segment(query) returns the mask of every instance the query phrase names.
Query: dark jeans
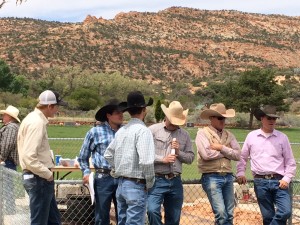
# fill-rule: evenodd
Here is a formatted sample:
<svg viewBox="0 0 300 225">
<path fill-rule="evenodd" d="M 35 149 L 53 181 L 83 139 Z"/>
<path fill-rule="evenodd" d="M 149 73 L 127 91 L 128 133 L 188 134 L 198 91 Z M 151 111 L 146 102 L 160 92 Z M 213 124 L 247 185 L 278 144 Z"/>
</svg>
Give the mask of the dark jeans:
<svg viewBox="0 0 300 225">
<path fill-rule="evenodd" d="M 16 171 L 16 167 L 17 167 L 15 163 L 13 161 L 9 160 L 5 160 L 5 167 Z"/>
<path fill-rule="evenodd" d="M 29 196 L 30 203 L 31 225 L 61 225 L 60 213 L 57 206 L 54 193 L 54 181 L 50 181 L 50 182 L 45 179 L 31 173 L 23 173 L 23 184 L 25 189 Z"/>
<path fill-rule="evenodd" d="M 95 192 L 95 224 L 98 225 L 110 225 L 110 212 L 112 199 L 114 204 L 115 210 L 116 219 L 118 218 L 117 211 L 116 191 L 118 186 L 118 180 L 114 178 L 108 174 L 96 173 L 95 176 L 94 186 Z"/>
<path fill-rule="evenodd" d="M 279 189 L 279 180 L 275 179 L 270 179 L 254 178 L 254 190 L 256 194 L 259 206 L 262 214 L 263 220 L 263 225 L 286 225 L 288 219 L 291 215 L 291 203 L 289 194 L 288 189 Z M 275 208 L 276 205 L 276 210 Z"/>
<path fill-rule="evenodd" d="M 148 197 L 148 205 L 147 212 L 150 225 L 163 225 L 161 224 L 170 225 L 179 225 L 180 221 L 181 210 L 183 202 L 183 189 L 182 182 L 180 177 L 176 177 L 172 179 L 167 179 L 163 177 L 156 176 L 154 186 L 149 190 Z M 161 209 L 161 204 L 163 204 L 165 213 L 165 221 L 166 222 L 162 223 Z"/>
</svg>

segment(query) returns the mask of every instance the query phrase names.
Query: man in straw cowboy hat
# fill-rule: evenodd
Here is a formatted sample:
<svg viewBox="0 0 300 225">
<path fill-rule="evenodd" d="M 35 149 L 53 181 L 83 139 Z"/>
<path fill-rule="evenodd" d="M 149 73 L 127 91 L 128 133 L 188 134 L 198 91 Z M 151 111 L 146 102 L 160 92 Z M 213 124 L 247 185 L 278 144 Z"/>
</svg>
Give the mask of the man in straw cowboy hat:
<svg viewBox="0 0 300 225">
<path fill-rule="evenodd" d="M 3 116 L 2 117 L 3 125 L 0 130 L 0 162 L 1 162 L 5 163 L 5 167 L 9 168 L 10 169 L 16 170 L 16 168 L 19 163 L 19 158 L 17 148 L 17 137 L 19 126 L 20 120 L 18 117 L 19 111 L 16 107 L 9 105 L 5 110 L 1 110 L 0 112 Z"/>
<path fill-rule="evenodd" d="M 18 134 L 18 149 L 20 160 L 20 164 L 23 171 L 23 185 L 29 196 L 30 203 L 29 201 L 31 225 L 44 225 L 48 224 L 57 225 L 61 225 L 60 213 L 58 209 L 55 197 L 53 174 L 51 170 L 55 165 L 51 154 L 47 131 L 48 118 L 53 117 L 58 112 L 59 106 L 65 106 L 68 104 L 62 100 L 57 92 L 49 90 L 45 90 L 40 94 L 36 108 L 25 117 L 22 122 Z"/>
<path fill-rule="evenodd" d="M 148 129 L 143 121 L 147 113 L 146 107 L 153 104 L 153 100 L 151 97 L 146 104 L 143 94 L 138 91 L 128 93 L 127 101 L 120 104 L 121 107 L 130 114 L 131 120 L 116 133 L 115 138 L 110 144 L 105 152 L 104 156 L 114 169 L 114 176 L 118 178 L 118 186 L 116 195 L 118 206 L 118 224 L 121 225 L 127 224 L 134 225 L 141 225 L 145 223 L 146 206 L 147 196 L 147 190 L 153 186 L 154 182 L 154 158 L 155 152 L 153 138 L 150 130 Z"/>
<path fill-rule="evenodd" d="M 182 172 L 182 163 L 191 164 L 195 156 L 193 150 L 189 134 L 183 129 L 179 127 L 185 124 L 187 119 L 188 109 L 184 110 L 180 102 L 174 100 L 167 108 L 163 103 L 161 107 L 165 115 L 165 119 L 162 123 L 155 124 L 149 127 L 153 134 L 155 147 L 155 162 L 154 166 L 155 170 L 155 182 L 153 187 L 149 191 L 147 212 L 149 221 L 151 225 L 163 224 L 161 216 L 161 204 L 164 204 L 165 217 L 164 224 L 168 224 L 179 225 L 180 221 L 181 210 L 183 202 L 183 187 L 180 175 Z M 172 149 L 176 150 L 172 153 Z"/>
<path fill-rule="evenodd" d="M 111 169 L 111 165 L 105 160 L 104 155 L 105 150 L 114 138 L 116 133 L 123 123 L 123 113 L 119 105 L 119 101 L 116 99 L 111 99 L 102 107 L 98 110 L 95 116 L 96 121 L 100 121 L 102 123 L 90 129 L 87 133 L 80 151 L 78 159 L 83 175 L 83 183 L 89 183 L 90 167 L 89 159 L 92 158 L 92 162 L 95 169 L 95 185 L 94 183 L 95 191 L 95 225 L 110 225 L 110 215 L 111 203 L 113 199 L 116 218 L 117 220 L 117 211 L 116 192 L 118 183 L 116 179 L 110 175 Z"/>
<path fill-rule="evenodd" d="M 275 129 L 276 121 L 279 117 L 276 113 L 276 106 L 267 105 L 254 111 L 254 115 L 257 120 L 261 121 L 261 128 L 253 131 L 248 134 L 244 143 L 241 154 L 241 158 L 237 166 L 237 171 L 238 183 L 243 184 L 247 182 L 245 175 L 246 165 L 249 158 L 251 163 L 251 170 L 254 177 L 254 189 L 262 215 L 264 225 L 286 224 L 287 220 L 291 215 L 291 201 L 289 193 L 289 184 L 295 175 L 296 169 L 296 164 L 290 144 L 287 136 L 281 132 Z"/>
<path fill-rule="evenodd" d="M 201 180 L 203 189 L 206 193 L 210 202 L 213 211 L 215 216 L 215 224 L 220 225 L 225 225 L 233 224 L 234 196 L 234 189 L 233 185 L 234 177 L 232 171 L 231 160 L 239 161 L 240 155 L 240 147 L 234 135 L 228 131 L 224 129 L 226 118 L 230 118 L 235 116 L 235 110 L 231 109 L 226 109 L 224 104 L 220 103 L 211 104 L 210 108 L 202 111 L 199 118 L 206 120 L 210 120 L 210 125 L 199 130 L 195 139 L 198 153 L 198 167 L 202 175 Z"/>
</svg>

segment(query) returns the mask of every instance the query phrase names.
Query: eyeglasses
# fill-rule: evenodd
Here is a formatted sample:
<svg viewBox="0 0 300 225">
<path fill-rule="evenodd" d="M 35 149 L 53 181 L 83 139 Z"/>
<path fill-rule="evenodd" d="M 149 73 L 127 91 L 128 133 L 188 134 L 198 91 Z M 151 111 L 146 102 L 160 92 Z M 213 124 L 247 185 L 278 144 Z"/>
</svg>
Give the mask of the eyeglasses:
<svg viewBox="0 0 300 225">
<path fill-rule="evenodd" d="M 277 118 L 275 117 L 271 117 L 267 116 L 267 118 L 266 116 L 267 120 L 277 120 Z"/>
</svg>

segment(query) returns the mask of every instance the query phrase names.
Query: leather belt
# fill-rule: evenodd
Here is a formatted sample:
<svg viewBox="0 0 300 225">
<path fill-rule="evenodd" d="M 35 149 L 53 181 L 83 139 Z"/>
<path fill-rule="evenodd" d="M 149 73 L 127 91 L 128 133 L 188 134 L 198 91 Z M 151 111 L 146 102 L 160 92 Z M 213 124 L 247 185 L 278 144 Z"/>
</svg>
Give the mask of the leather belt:
<svg viewBox="0 0 300 225">
<path fill-rule="evenodd" d="M 166 174 L 155 173 L 155 176 L 162 177 L 164 177 L 166 179 L 172 179 L 176 177 L 180 177 L 180 174 L 176 174 L 172 173 Z"/>
<path fill-rule="evenodd" d="M 279 179 L 279 180 L 283 178 L 283 176 L 279 174 L 269 174 L 261 175 L 257 174 L 253 177 L 255 178 L 259 178 L 271 180 L 269 179 Z"/>
<path fill-rule="evenodd" d="M 203 175 L 217 175 L 221 176 L 232 175 L 232 173 L 230 172 L 212 172 L 208 173 L 203 173 Z"/>
<path fill-rule="evenodd" d="M 96 168 L 95 171 L 97 173 L 106 174 L 110 174 L 111 170 L 109 169 L 100 168 Z"/>
<path fill-rule="evenodd" d="M 134 181 L 134 182 L 142 184 L 146 184 L 146 180 L 144 179 L 137 178 L 125 177 L 119 177 L 124 179 L 127 180 Z"/>
</svg>

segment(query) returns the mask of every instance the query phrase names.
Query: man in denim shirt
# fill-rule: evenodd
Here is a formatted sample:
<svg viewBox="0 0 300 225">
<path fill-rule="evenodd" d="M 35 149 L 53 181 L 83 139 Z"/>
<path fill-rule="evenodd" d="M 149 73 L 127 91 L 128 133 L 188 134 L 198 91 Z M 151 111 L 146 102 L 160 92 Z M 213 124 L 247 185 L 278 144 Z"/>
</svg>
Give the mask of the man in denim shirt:
<svg viewBox="0 0 300 225">
<path fill-rule="evenodd" d="M 95 200 L 96 204 L 95 209 L 95 225 L 110 225 L 110 215 L 111 201 L 113 200 L 117 219 L 117 205 L 115 196 L 117 187 L 117 180 L 110 175 L 111 170 L 111 166 L 104 158 L 104 153 L 107 147 L 114 138 L 117 131 L 123 122 L 123 114 L 118 105 L 118 100 L 112 99 L 96 113 L 95 118 L 98 121 L 102 122 L 89 130 L 86 135 L 84 142 L 82 146 L 78 160 L 83 174 L 83 181 L 86 185 L 89 181 L 90 168 L 89 161 L 90 155 L 92 158 L 92 163 L 95 168 L 95 182 L 94 186 L 95 190 Z"/>
</svg>

